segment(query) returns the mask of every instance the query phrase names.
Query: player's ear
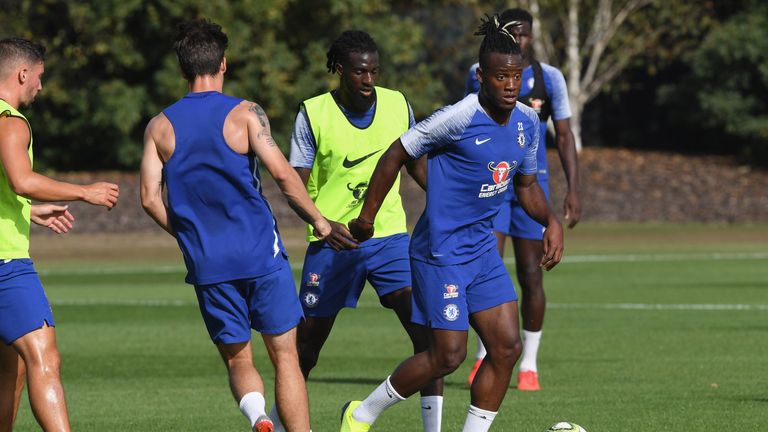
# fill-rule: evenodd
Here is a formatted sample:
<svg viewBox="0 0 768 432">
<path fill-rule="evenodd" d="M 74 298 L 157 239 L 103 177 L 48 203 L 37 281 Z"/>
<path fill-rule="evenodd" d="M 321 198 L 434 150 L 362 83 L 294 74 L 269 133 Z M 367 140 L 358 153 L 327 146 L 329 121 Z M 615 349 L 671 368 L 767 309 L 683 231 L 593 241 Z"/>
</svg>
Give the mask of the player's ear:
<svg viewBox="0 0 768 432">
<path fill-rule="evenodd" d="M 223 57 L 220 66 L 220 73 L 224 74 L 226 72 L 227 68 L 227 66 L 226 57 Z"/>
<path fill-rule="evenodd" d="M 479 83 L 482 84 L 483 82 L 482 74 L 482 70 L 480 66 L 478 66 L 478 67 L 476 70 L 476 77 Z"/>
<path fill-rule="evenodd" d="M 343 66 L 340 64 L 342 63 L 336 63 L 335 66 L 335 73 L 337 73 L 340 77 L 343 73 Z"/>
<path fill-rule="evenodd" d="M 18 79 L 20 84 L 24 84 L 27 80 L 28 75 L 29 71 L 27 67 L 23 67 L 18 70 Z"/>
</svg>

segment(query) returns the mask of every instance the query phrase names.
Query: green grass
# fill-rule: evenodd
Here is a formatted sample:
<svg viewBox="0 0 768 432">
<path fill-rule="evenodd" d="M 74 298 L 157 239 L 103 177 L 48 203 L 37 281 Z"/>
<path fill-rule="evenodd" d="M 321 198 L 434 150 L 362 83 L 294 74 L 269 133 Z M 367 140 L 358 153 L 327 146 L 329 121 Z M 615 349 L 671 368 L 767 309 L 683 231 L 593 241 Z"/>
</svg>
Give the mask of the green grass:
<svg viewBox="0 0 768 432">
<path fill-rule="evenodd" d="M 545 277 L 549 307 L 539 360 L 543 391 L 528 394 L 510 389 L 492 430 L 537 432 L 560 419 L 579 423 L 591 432 L 610 431 L 758 430 L 768 419 L 768 392 L 764 389 L 768 368 L 768 226 L 644 225 L 585 225 L 567 235 L 567 260 Z M 50 256 L 37 262 L 54 309 L 58 340 L 63 359 L 63 376 L 74 431 L 247 431 L 247 425 L 230 396 L 224 368 L 207 336 L 191 288 L 184 284 L 176 254 L 147 263 L 136 257 L 129 262 L 91 258 L 81 249 L 82 258 Z M 409 344 L 394 315 L 381 307 L 368 288 L 357 310 L 343 311 L 308 384 L 314 431 L 319 432 L 338 430 L 338 409 L 345 400 L 365 397 L 409 352 Z M 470 396 L 465 382 L 472 360 L 468 360 L 446 380 L 443 431 L 461 430 Z M 372 430 L 420 431 L 422 426 L 416 397 L 387 410 Z M 255 360 L 269 388 L 274 378 L 262 344 L 255 337 Z M 38 430 L 27 403 L 23 401 L 17 422 L 17 431 Z M 302 251 L 296 249 L 292 262 L 300 265 Z"/>
</svg>

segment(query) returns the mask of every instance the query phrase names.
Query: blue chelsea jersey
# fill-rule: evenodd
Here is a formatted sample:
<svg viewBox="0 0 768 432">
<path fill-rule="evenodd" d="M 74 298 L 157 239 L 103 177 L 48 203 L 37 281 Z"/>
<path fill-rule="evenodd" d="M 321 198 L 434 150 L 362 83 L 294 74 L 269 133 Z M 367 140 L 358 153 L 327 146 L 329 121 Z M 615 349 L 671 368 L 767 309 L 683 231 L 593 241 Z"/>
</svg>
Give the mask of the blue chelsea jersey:
<svg viewBox="0 0 768 432">
<path fill-rule="evenodd" d="M 440 265 L 452 265 L 468 262 L 497 245 L 492 229 L 492 221 L 504 200 L 505 192 L 512 187 L 512 178 L 516 172 L 526 175 L 535 175 L 537 171 L 536 154 L 540 138 L 539 120 L 535 111 L 519 102 L 513 110 L 507 123 L 501 126 L 490 118 L 480 104 L 476 94 L 470 94 L 456 104 L 442 108 L 403 134 L 400 139 L 407 153 L 415 159 L 428 154 L 428 181 L 426 207 L 413 232 L 410 253 L 413 259 Z"/>
</svg>

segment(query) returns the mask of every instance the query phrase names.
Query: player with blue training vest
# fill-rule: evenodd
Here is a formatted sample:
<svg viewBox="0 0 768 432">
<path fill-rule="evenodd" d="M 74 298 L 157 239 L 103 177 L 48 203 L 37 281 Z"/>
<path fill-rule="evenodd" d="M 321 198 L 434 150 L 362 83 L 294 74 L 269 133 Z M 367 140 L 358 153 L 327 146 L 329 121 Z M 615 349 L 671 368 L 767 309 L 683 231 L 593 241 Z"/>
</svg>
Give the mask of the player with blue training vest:
<svg viewBox="0 0 768 432">
<path fill-rule="evenodd" d="M 264 385 L 252 362 L 251 329 L 260 332 L 275 369 L 275 398 L 280 407 L 280 415 L 289 430 L 306 432 L 310 430 L 306 387 L 299 366 L 296 344 L 296 326 L 303 317 L 292 274 L 270 207 L 262 193 L 259 162 L 268 170 L 293 208 L 314 228 L 314 235 L 323 240 L 332 230 L 307 194 L 300 179 L 290 166 L 272 138 L 269 121 L 263 109 L 256 103 L 222 94 L 227 62 L 224 53 L 228 40 L 219 25 L 201 20 L 182 23 L 175 39 L 175 46 L 183 76 L 188 80 L 190 92 L 151 120 L 146 129 L 141 174 L 141 198 L 145 210 L 158 224 L 178 240 L 188 272 L 186 281 L 194 285 L 205 324 L 227 367 L 232 393 L 255 432 L 273 431 L 273 423 L 265 413 Z M 163 184 L 167 189 L 167 205 L 163 201 Z"/>
<path fill-rule="evenodd" d="M 508 30 L 494 16 L 483 22 L 477 34 L 485 35 L 479 51 L 481 88 L 478 94 L 470 94 L 456 104 L 442 109 L 406 132 L 390 146 L 376 166 L 360 216 L 349 223 L 350 231 L 361 242 L 374 234 L 377 212 L 402 165 L 426 154 L 428 158 L 426 207 L 413 233 L 410 249 L 413 278 L 413 321 L 430 328 L 430 349 L 406 359 L 365 401 L 350 401 L 343 410 L 341 432 L 366 432 L 384 410 L 416 392 L 431 380 L 452 373 L 466 357 L 468 331 L 470 323 L 486 344 L 489 354 L 484 360 L 471 387 L 471 402 L 463 430 L 467 432 L 483 432 L 489 429 L 505 395 L 521 347 L 518 325 L 517 297 L 509 275 L 497 251 L 492 225 L 508 189 L 513 186 L 525 211 L 547 228 L 540 265 L 549 270 L 560 261 L 563 248 L 562 228 L 536 180 L 536 153 L 540 137 L 539 120 L 534 111 L 517 100 L 522 72 L 521 50 Z"/>
<path fill-rule="evenodd" d="M 532 56 L 532 15 L 523 9 L 508 9 L 499 16 L 502 23 L 516 22 L 508 29 L 516 38 L 522 50 L 523 62 L 523 71 L 520 101 L 534 109 L 540 118 L 541 140 L 537 155 L 537 179 L 545 194 L 549 198 L 549 180 L 545 142 L 548 120 L 552 117 L 555 133 L 555 140 L 568 187 L 564 203 L 564 218 L 570 229 L 580 221 L 581 207 L 578 192 L 578 169 L 576 148 L 569 122 L 571 115 L 566 84 L 562 73 L 554 67 L 537 61 Z M 543 286 L 543 275 L 538 263 L 542 250 L 543 226 L 526 214 L 514 193 L 511 189 L 494 223 L 500 256 L 504 255 L 506 236 L 511 237 L 514 248 L 516 273 L 522 291 L 521 312 L 523 323 L 523 351 L 519 369 L 517 390 L 535 391 L 540 389 L 537 364 L 537 355 L 541 337 L 546 304 Z M 480 85 L 477 76 L 478 63 L 470 68 L 466 83 L 467 94 L 478 92 Z M 482 341 L 478 338 L 476 360 L 469 377 L 470 385 L 486 353 Z"/>
<path fill-rule="evenodd" d="M 41 79 L 44 72 L 45 47 L 21 38 L 0 39 L 0 431 L 12 431 L 26 375 L 30 403 L 36 419 L 44 431 L 69 431 L 70 427 L 62 384 L 60 378 L 60 355 L 57 347 L 53 314 L 42 285 L 29 254 L 30 226 L 31 222 L 48 227 L 57 233 L 68 232 L 74 219 L 65 206 L 49 204 L 32 205 L 31 201 L 80 201 L 111 208 L 118 202 L 119 189 L 116 184 L 100 182 L 88 185 L 78 185 L 56 181 L 33 171 L 33 139 L 31 125 L 19 109 L 32 103 L 42 87 Z"/>
<path fill-rule="evenodd" d="M 328 72 L 339 75 L 339 83 L 336 89 L 305 100 L 301 104 L 292 136 L 290 161 L 304 182 L 313 201 L 334 226 L 343 227 L 321 242 L 308 230 L 308 246 L 303 267 L 300 294 L 306 320 L 299 325 L 297 339 L 302 370 L 306 378 L 317 363 L 321 350 L 331 331 L 337 315 L 344 307 L 355 307 L 367 280 L 376 291 L 382 305 L 394 311 L 412 340 L 414 352 L 425 351 L 428 345 L 426 328 L 411 322 L 411 273 L 408 253 L 409 241 L 405 214 L 397 185 L 386 196 L 379 211 L 375 236 L 351 250 L 337 251 L 341 244 L 350 243 L 357 245 L 342 223 L 348 222 L 359 214 L 370 178 L 379 158 L 394 140 L 415 123 L 411 107 L 402 93 L 375 85 L 380 71 L 378 47 L 372 37 L 364 31 L 350 30 L 341 33 L 332 43 L 327 53 Z M 422 389 L 421 410 L 425 432 L 439 432 L 441 428 L 442 402 L 442 379 Z M 423 161 L 408 164 L 409 173 L 424 168 Z M 355 343 L 348 343 L 352 350 L 356 348 Z M 281 431 L 281 425 L 276 424 L 276 431 Z"/>
</svg>

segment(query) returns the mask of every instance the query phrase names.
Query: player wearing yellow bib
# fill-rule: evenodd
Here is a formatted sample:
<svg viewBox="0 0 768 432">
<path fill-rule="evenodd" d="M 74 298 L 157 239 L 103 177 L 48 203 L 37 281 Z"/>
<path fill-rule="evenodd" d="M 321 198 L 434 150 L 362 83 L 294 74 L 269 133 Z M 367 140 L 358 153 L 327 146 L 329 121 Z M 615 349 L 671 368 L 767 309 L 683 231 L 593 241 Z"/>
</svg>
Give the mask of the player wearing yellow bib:
<svg viewBox="0 0 768 432">
<path fill-rule="evenodd" d="M 31 205 L 31 200 L 46 201 L 71 201 L 80 200 L 110 208 L 116 204 L 118 196 L 117 184 L 99 183 L 83 186 L 56 181 L 32 171 L 32 136 L 30 124 L 18 108 L 32 103 L 36 95 L 42 88 L 41 80 L 44 70 L 44 48 L 40 45 L 18 38 L 0 39 L 0 342 L 0 431 L 12 431 L 24 380 L 27 375 L 29 398 L 34 415 L 43 430 L 60 432 L 70 430 L 59 370 L 60 358 L 56 343 L 52 312 L 39 278 L 29 257 L 29 235 L 30 221 L 50 228 L 57 233 L 67 232 L 73 219 L 65 206 L 47 205 Z"/>
<path fill-rule="evenodd" d="M 357 216 L 364 199 L 368 183 L 379 158 L 393 141 L 415 123 L 409 104 L 401 92 L 375 86 L 379 72 L 379 56 L 376 44 L 369 34 L 361 31 L 344 31 L 332 44 L 327 54 L 329 72 L 340 75 L 338 89 L 306 100 L 301 104 L 291 142 L 290 162 L 305 182 L 310 196 L 325 217 L 333 221 L 345 223 Z M 374 238 L 361 243 L 357 249 L 336 252 L 339 245 L 352 240 L 345 227 L 335 224 L 335 235 L 323 242 L 317 241 L 308 229 L 308 246 L 301 279 L 300 296 L 306 319 L 298 328 L 299 354 L 303 373 L 306 378 L 317 362 L 321 350 L 341 309 L 355 306 L 367 280 L 377 292 L 383 306 L 394 310 L 412 340 L 415 353 L 428 349 L 425 328 L 411 323 L 411 275 L 408 252 L 409 240 L 399 189 L 396 185 L 382 202 L 376 222 Z M 442 380 L 431 383 L 422 390 L 422 414 L 425 431 L 440 431 L 442 404 Z M 422 166 L 414 163 L 409 169 L 412 174 Z"/>
</svg>

